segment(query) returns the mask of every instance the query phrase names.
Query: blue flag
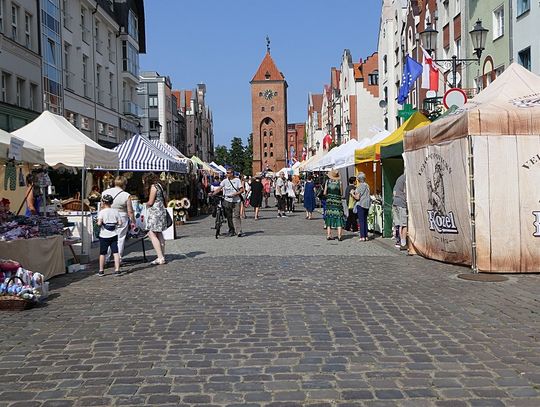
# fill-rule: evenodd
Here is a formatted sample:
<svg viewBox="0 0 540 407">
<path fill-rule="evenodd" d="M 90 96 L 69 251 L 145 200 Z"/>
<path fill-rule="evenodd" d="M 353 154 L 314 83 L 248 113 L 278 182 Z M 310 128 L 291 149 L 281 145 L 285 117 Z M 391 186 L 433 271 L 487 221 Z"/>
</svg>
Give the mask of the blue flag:
<svg viewBox="0 0 540 407">
<path fill-rule="evenodd" d="M 407 99 L 412 87 L 417 79 L 422 75 L 423 69 L 422 65 L 407 55 L 403 72 L 402 83 L 399 92 L 397 100 L 399 104 L 403 105 Z"/>
</svg>

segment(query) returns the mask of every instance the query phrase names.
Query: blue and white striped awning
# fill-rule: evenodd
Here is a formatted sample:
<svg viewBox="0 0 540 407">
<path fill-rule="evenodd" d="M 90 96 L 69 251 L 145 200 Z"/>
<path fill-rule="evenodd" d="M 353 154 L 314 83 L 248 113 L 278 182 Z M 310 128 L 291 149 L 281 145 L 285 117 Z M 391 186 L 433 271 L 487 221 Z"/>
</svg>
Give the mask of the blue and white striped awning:
<svg viewBox="0 0 540 407">
<path fill-rule="evenodd" d="M 156 139 L 151 141 L 159 150 L 172 157 L 176 160 L 186 165 L 186 173 L 191 171 L 193 165 L 190 159 L 186 158 L 180 151 L 173 146 Z"/>
<path fill-rule="evenodd" d="M 118 152 L 120 162 L 119 171 L 159 171 L 183 173 L 187 173 L 188 169 L 186 164 L 181 162 L 175 158 L 162 151 L 147 139 L 139 135 L 135 135 L 118 146 L 113 149 Z"/>
</svg>

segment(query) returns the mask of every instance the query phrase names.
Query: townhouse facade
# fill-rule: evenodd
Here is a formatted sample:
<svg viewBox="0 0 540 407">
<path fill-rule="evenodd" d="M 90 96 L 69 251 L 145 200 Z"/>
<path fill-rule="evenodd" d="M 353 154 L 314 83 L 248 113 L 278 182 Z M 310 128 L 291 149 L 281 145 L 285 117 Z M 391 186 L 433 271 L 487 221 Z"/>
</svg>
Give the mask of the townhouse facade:
<svg viewBox="0 0 540 407">
<path fill-rule="evenodd" d="M 40 53 L 39 3 L 33 0 L 20 0 L 16 2 L 9 0 L 0 0 L 0 128 L 7 131 L 11 131 L 22 127 L 39 115 L 42 110 L 42 63 Z"/>
</svg>

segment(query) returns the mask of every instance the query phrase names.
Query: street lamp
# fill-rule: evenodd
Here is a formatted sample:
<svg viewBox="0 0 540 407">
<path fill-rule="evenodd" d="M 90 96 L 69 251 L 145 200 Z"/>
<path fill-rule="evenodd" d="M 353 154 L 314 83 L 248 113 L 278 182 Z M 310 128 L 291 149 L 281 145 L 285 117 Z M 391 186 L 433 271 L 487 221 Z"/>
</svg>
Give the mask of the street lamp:
<svg viewBox="0 0 540 407">
<path fill-rule="evenodd" d="M 158 135 L 158 140 L 160 139 L 160 135 L 162 131 L 163 126 L 158 122 L 156 128 Z"/>
<path fill-rule="evenodd" d="M 320 141 L 318 141 L 314 144 L 316 144 L 317 152 L 319 150 L 320 146 Z"/>
<path fill-rule="evenodd" d="M 143 126 L 140 121 L 139 121 L 136 127 L 137 127 L 138 131 L 138 135 L 140 136 L 141 135 Z"/>
<path fill-rule="evenodd" d="M 478 19 L 473 29 L 469 32 L 474 49 L 474 54 L 478 57 L 475 59 L 459 58 L 455 55 L 450 59 L 433 59 L 433 61 L 451 63 L 452 71 L 452 87 L 457 87 L 457 68 L 458 62 L 475 62 L 480 63 L 481 54 L 485 48 L 488 30 L 483 27 L 480 19 Z M 433 28 L 431 23 L 429 21 L 426 28 L 423 32 L 418 33 L 425 49 L 430 55 L 435 51 L 438 31 Z"/>
<path fill-rule="evenodd" d="M 351 123 L 349 119 L 348 119 L 345 125 L 346 125 L 346 128 L 347 134 L 349 137 L 350 139 Z"/>
</svg>

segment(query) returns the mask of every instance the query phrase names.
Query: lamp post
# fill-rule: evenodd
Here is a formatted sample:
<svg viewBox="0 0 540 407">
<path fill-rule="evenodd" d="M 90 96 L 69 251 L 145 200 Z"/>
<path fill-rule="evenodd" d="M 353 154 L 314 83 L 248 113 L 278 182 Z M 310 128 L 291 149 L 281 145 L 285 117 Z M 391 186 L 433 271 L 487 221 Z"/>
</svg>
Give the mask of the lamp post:
<svg viewBox="0 0 540 407">
<path fill-rule="evenodd" d="M 158 134 L 158 140 L 160 140 L 160 135 L 162 131 L 163 126 L 158 122 L 157 127 L 156 125 L 156 129 Z"/>
<path fill-rule="evenodd" d="M 318 141 L 314 144 L 316 144 L 317 152 L 319 150 L 320 146 L 320 141 Z"/>
<path fill-rule="evenodd" d="M 143 126 L 140 121 L 139 121 L 136 127 L 137 127 L 138 131 L 138 135 L 140 136 L 141 135 Z"/>
<path fill-rule="evenodd" d="M 347 135 L 348 135 L 350 141 L 350 139 L 351 123 L 349 119 L 348 118 L 346 123 L 345 123 Z"/>
<path fill-rule="evenodd" d="M 452 85 L 455 89 L 457 85 L 457 65 L 461 62 L 475 62 L 480 63 L 480 59 L 485 46 L 488 30 L 482 26 L 481 20 L 479 18 L 473 28 L 469 33 L 471 38 L 474 49 L 474 54 L 478 57 L 474 59 L 468 58 L 459 58 L 455 55 L 450 59 L 432 59 L 436 62 L 440 62 L 451 63 L 452 75 Z M 430 55 L 435 51 L 438 31 L 432 27 L 432 23 L 428 22 L 426 29 L 422 32 L 419 33 L 420 38 L 426 50 Z"/>
</svg>

